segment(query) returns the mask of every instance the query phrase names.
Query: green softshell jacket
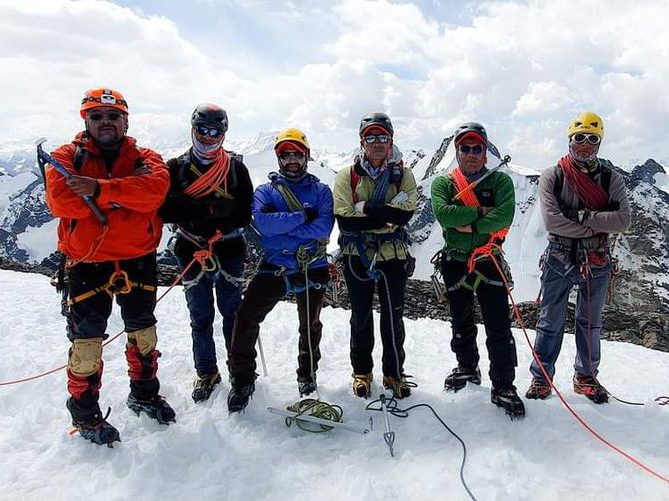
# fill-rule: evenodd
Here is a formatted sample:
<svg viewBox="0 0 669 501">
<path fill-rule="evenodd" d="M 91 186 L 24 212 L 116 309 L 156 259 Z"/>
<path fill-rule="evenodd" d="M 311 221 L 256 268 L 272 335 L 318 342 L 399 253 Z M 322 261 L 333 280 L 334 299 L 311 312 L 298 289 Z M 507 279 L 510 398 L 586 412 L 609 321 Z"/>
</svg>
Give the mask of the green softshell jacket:
<svg viewBox="0 0 669 501">
<path fill-rule="evenodd" d="M 452 253 L 452 257 L 460 261 L 466 261 L 473 249 L 487 243 L 491 233 L 511 226 L 515 211 L 515 194 L 513 182 L 510 176 L 498 170 L 481 181 L 473 190 L 476 195 L 482 207 L 495 207 L 484 216 L 478 207 L 465 206 L 461 200 L 454 201 L 453 198 L 458 192 L 455 182 L 451 176 L 438 176 L 431 185 L 431 198 L 433 213 L 442 227 L 445 244 L 445 249 Z M 459 232 L 456 227 L 471 225 L 472 233 Z"/>
</svg>

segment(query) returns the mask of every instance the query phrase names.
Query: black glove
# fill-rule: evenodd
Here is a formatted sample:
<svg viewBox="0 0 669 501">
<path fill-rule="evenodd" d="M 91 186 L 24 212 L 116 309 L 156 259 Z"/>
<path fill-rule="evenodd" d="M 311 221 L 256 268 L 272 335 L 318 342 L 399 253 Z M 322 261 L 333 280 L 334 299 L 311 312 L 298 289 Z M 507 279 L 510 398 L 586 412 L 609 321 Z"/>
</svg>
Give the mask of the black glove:
<svg viewBox="0 0 669 501">
<path fill-rule="evenodd" d="M 271 205 L 264 205 L 260 210 L 261 213 L 273 213 L 277 212 L 275 207 L 274 207 Z"/>
<path fill-rule="evenodd" d="M 314 207 L 306 206 L 308 207 L 304 207 L 304 210 L 306 222 L 310 223 L 311 222 L 315 220 L 318 216 L 318 209 Z"/>
</svg>

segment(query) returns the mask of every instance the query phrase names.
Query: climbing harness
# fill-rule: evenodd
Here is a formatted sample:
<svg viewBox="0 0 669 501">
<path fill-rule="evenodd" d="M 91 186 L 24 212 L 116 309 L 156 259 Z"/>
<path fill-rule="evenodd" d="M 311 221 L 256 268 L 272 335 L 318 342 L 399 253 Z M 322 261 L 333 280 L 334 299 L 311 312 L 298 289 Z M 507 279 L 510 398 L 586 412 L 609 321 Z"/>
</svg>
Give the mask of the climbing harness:
<svg viewBox="0 0 669 501">
<path fill-rule="evenodd" d="M 431 277 L 434 289 L 438 299 L 443 295 L 462 288 L 475 292 L 481 283 L 494 286 L 504 287 L 506 283 L 485 276 L 476 266 L 479 261 L 489 259 L 493 255 L 499 256 L 506 274 L 509 288 L 513 289 L 513 282 L 511 278 L 510 268 L 503 256 L 504 252 L 501 245 L 506 237 L 509 227 L 490 233 L 487 243 L 473 249 L 469 254 L 467 264 L 467 273 L 460 278 L 457 282 L 443 291 L 439 279 L 441 274 L 439 267 L 441 260 L 451 261 L 454 255 L 463 252 L 458 249 L 446 247 L 430 259 L 435 268 L 435 272 Z M 452 172 L 451 177 L 458 191 L 452 199 L 459 200 L 466 206 L 475 207 L 482 207 L 473 189 L 480 181 L 511 161 L 507 154 L 500 164 L 495 168 L 488 171 L 481 177 L 469 184 L 463 172 L 458 167 Z"/>
<path fill-rule="evenodd" d="M 443 281 L 443 276 L 441 270 L 440 264 L 442 257 L 443 249 L 441 249 L 431 257 L 430 262 L 433 266 L 433 272 L 430 277 L 431 283 L 436 299 L 439 303 L 447 303 L 447 297 L 446 292 L 442 283 Z"/>
<path fill-rule="evenodd" d="M 200 272 L 192 279 L 183 281 L 184 290 L 188 290 L 197 285 L 204 275 L 208 273 L 221 276 L 226 280 L 237 287 L 242 287 L 246 281 L 244 276 L 235 276 L 229 273 L 222 267 L 217 255 L 213 251 L 214 245 L 218 242 L 238 237 L 243 234 L 241 229 L 236 229 L 223 235 L 218 229 L 212 237 L 207 239 L 194 235 L 177 226 L 175 233 L 200 249 L 193 253 L 193 258 L 200 266 Z M 174 254 L 175 236 L 173 237 L 168 246 Z"/>
<path fill-rule="evenodd" d="M 72 298 L 67 301 L 67 307 L 68 307 L 86 300 L 102 292 L 106 293 L 109 297 L 113 297 L 130 293 L 134 287 L 149 292 L 155 292 L 158 287 L 130 280 L 128 273 L 121 269 L 119 261 L 114 261 L 114 270 L 110 276 L 109 280 L 103 285 L 78 295 Z"/>
</svg>

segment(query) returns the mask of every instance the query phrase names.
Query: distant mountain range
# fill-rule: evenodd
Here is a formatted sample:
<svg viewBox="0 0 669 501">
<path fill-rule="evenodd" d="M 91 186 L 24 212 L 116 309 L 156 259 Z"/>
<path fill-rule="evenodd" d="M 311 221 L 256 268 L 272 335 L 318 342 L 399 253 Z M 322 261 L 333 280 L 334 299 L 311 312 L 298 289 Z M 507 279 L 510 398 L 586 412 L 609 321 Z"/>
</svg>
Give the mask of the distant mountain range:
<svg viewBox="0 0 669 501">
<path fill-rule="evenodd" d="M 617 306 L 656 312 L 669 312 L 669 175 L 664 167 L 654 160 L 650 159 L 628 171 L 611 165 L 625 177 L 633 210 L 633 221 L 630 229 L 617 239 L 613 254 L 620 259 L 623 271 L 616 281 L 614 300 Z M 56 224 L 44 203 L 44 190 L 32 147 L 0 152 L 0 256 L 11 261 L 52 266 L 52 255 L 56 245 Z M 515 282 L 515 295 L 518 300 L 533 300 L 539 289 L 538 261 L 546 245 L 546 234 L 539 210 L 537 194 L 539 171 L 511 164 L 506 169 L 515 183 L 517 211 L 505 247 Z M 418 260 L 414 278 L 428 280 L 433 270 L 430 259 L 443 245 L 441 230 L 431 211 L 430 186 L 435 177 L 447 173 L 454 165 L 454 154 L 446 139 L 432 152 L 404 149 L 405 166 L 412 168 L 419 185 L 419 207 L 409 226 L 413 241 L 412 252 Z M 278 169 L 272 147 L 273 133 L 260 133 L 255 138 L 225 146 L 243 155 L 255 186 L 266 181 L 268 172 Z M 332 185 L 336 171 L 351 164 L 356 151 L 337 153 L 315 150 L 309 170 L 325 182 Z M 161 151 L 165 159 L 178 155 L 182 150 Z M 336 248 L 337 228 L 331 237 L 330 249 Z M 492 167 L 498 160 L 489 154 L 489 163 Z M 166 244 L 169 232 L 165 231 L 162 246 Z"/>
</svg>

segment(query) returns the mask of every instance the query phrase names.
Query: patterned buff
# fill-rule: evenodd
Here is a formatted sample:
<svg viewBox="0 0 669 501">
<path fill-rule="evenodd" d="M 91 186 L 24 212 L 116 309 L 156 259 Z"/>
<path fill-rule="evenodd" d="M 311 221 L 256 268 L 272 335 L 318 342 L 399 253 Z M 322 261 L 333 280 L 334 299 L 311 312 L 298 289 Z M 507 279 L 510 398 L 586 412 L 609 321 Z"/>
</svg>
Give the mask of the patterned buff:
<svg viewBox="0 0 669 501">
<path fill-rule="evenodd" d="M 193 146 L 192 151 L 197 160 L 204 165 L 207 165 L 217 160 L 221 154 L 222 151 L 221 146 L 225 136 L 221 135 L 218 141 L 211 145 L 200 142 L 196 137 L 194 128 L 191 133 Z"/>
<path fill-rule="evenodd" d="M 608 196 L 604 189 L 580 169 L 576 166 L 575 162 L 571 155 L 567 155 L 558 162 L 559 167 L 563 169 L 565 178 L 571 190 L 575 192 L 580 200 L 582 200 L 588 209 L 595 210 L 601 210 L 608 204 Z"/>
<path fill-rule="evenodd" d="M 593 163 L 596 160 L 599 148 L 595 149 L 590 156 L 586 157 L 579 156 L 577 152 L 573 149 L 573 145 L 570 141 L 569 147 L 569 151 L 572 158 L 579 162 L 587 164 Z"/>
</svg>

